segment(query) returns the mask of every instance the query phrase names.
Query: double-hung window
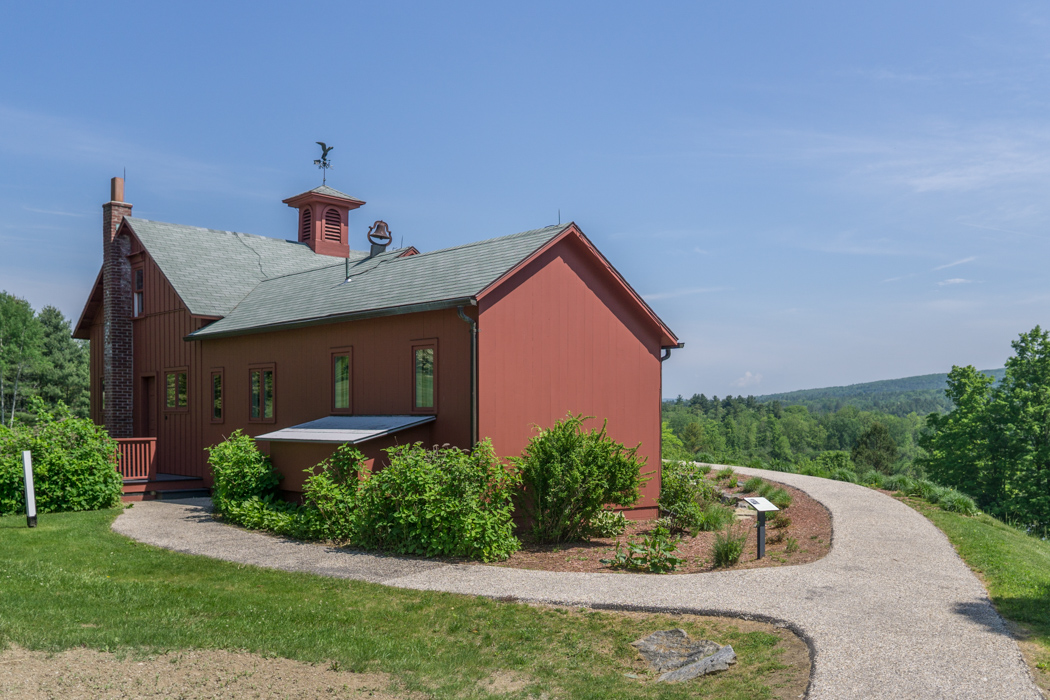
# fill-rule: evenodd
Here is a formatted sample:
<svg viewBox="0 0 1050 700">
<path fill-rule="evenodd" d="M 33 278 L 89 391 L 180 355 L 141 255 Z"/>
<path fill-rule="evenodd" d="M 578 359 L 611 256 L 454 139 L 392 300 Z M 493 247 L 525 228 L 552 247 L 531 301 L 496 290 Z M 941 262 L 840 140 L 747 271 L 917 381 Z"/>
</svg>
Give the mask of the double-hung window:
<svg viewBox="0 0 1050 700">
<path fill-rule="evenodd" d="M 412 411 L 418 413 L 436 413 L 437 393 L 437 372 L 436 341 L 430 342 L 420 342 L 412 345 L 413 369 L 413 398 Z"/>
<path fill-rule="evenodd" d="M 211 389 L 210 406 L 210 419 L 212 423 L 222 423 L 224 418 L 223 408 L 224 390 L 224 372 L 223 368 L 213 368 L 211 372 L 210 391 Z"/>
<path fill-rule="evenodd" d="M 141 317 L 144 313 L 144 270 L 140 267 L 133 270 L 133 317 Z"/>
<path fill-rule="evenodd" d="M 188 371 L 185 367 L 165 370 L 165 411 L 188 411 Z"/>
<path fill-rule="evenodd" d="M 352 413 L 353 372 L 352 351 L 351 347 L 333 349 L 330 354 L 332 399 L 331 406 L 332 413 L 348 414 Z"/>
<path fill-rule="evenodd" d="M 275 367 L 272 363 L 264 365 L 254 365 L 249 367 L 249 421 L 256 422 L 273 422 L 275 418 Z"/>
</svg>

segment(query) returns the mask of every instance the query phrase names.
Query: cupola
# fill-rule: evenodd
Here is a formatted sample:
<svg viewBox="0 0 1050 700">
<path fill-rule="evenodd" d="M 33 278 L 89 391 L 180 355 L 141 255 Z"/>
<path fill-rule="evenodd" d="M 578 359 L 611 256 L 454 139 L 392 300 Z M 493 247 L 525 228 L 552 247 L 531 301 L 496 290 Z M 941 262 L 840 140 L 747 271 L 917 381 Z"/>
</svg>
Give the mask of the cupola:
<svg viewBox="0 0 1050 700">
<path fill-rule="evenodd" d="M 348 232 L 348 212 L 362 206 L 365 202 L 327 186 L 323 185 L 282 201 L 290 206 L 299 209 L 298 235 L 297 240 L 310 246 L 315 253 L 340 257 L 349 257 Z"/>
</svg>

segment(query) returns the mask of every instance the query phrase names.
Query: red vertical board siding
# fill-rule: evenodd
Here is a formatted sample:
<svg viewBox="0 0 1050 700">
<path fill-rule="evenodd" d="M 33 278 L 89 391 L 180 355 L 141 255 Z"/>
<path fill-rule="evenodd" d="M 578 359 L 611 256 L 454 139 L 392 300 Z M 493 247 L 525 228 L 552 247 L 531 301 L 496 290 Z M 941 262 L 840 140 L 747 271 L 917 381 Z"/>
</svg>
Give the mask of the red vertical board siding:
<svg viewBox="0 0 1050 700">
<path fill-rule="evenodd" d="M 224 368 L 224 422 L 219 424 L 210 423 L 206 402 L 198 402 L 203 446 L 217 443 L 238 427 L 252 437 L 330 415 L 331 397 L 330 349 L 353 346 L 351 374 L 352 405 L 355 415 L 395 415 L 412 413 L 413 343 L 422 340 L 437 340 L 437 419 L 423 429 L 394 438 L 403 442 L 419 440 L 470 447 L 470 326 L 459 318 L 455 309 L 322 325 L 277 332 L 252 334 L 187 343 L 200 348 L 204 381 L 212 366 Z M 275 418 L 267 423 L 248 421 L 249 364 L 273 363 L 275 368 Z M 275 467 L 284 474 L 283 490 L 294 491 L 301 489 L 303 460 L 330 453 L 334 446 L 299 448 L 262 442 L 261 448 L 273 451 Z M 375 441 L 359 446 L 369 459 L 381 457 L 380 448 L 394 443 Z"/>
<path fill-rule="evenodd" d="M 655 517 L 659 491 L 661 350 L 659 331 L 646 319 L 636 304 L 574 237 L 562 240 L 488 294 L 479 303 L 479 435 L 491 438 L 498 455 L 505 457 L 519 455 L 534 431 L 531 426 L 548 427 L 570 412 L 597 417 L 588 425 L 597 427 L 607 418 L 609 436 L 630 447 L 640 444 L 639 455 L 647 460 L 643 472 L 655 471 L 643 489 L 643 497 L 629 517 Z"/>
</svg>

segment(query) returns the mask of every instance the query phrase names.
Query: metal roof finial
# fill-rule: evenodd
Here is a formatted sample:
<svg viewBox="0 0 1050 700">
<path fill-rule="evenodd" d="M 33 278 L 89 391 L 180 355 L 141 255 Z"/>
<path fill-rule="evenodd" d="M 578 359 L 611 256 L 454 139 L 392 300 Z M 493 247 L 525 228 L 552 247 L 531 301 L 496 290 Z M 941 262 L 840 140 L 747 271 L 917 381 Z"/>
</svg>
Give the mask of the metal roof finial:
<svg viewBox="0 0 1050 700">
<path fill-rule="evenodd" d="M 328 153 L 335 148 L 333 147 L 329 147 L 323 142 L 316 142 L 322 149 L 322 158 L 312 161 L 323 171 L 323 180 L 322 184 L 326 185 L 326 170 L 332 167 L 330 162 L 328 159 Z"/>
</svg>

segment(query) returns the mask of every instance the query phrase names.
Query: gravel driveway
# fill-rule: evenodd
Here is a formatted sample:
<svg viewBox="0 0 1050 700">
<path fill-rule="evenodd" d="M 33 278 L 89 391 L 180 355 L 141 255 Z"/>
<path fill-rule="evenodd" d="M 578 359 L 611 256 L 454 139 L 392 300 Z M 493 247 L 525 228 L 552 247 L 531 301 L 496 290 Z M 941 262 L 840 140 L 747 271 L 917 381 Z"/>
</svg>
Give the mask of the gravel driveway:
<svg viewBox="0 0 1050 700">
<path fill-rule="evenodd" d="M 140 502 L 117 518 L 113 529 L 128 537 L 172 550 L 272 568 L 371 581 L 393 586 L 573 605 L 744 616 L 784 623 L 808 639 L 815 656 L 809 699 L 929 698 L 1040 699 L 1018 648 L 990 602 L 983 586 L 957 555 L 945 536 L 919 513 L 881 493 L 858 485 L 798 475 L 735 467 L 739 473 L 785 483 L 805 491 L 828 508 L 833 518 L 833 547 L 825 559 L 806 565 L 700 574 L 664 576 L 599 573 L 563 573 L 473 565 L 455 565 L 350 552 L 331 547 L 299 543 L 223 525 L 210 519 L 208 499 Z"/>
</svg>

